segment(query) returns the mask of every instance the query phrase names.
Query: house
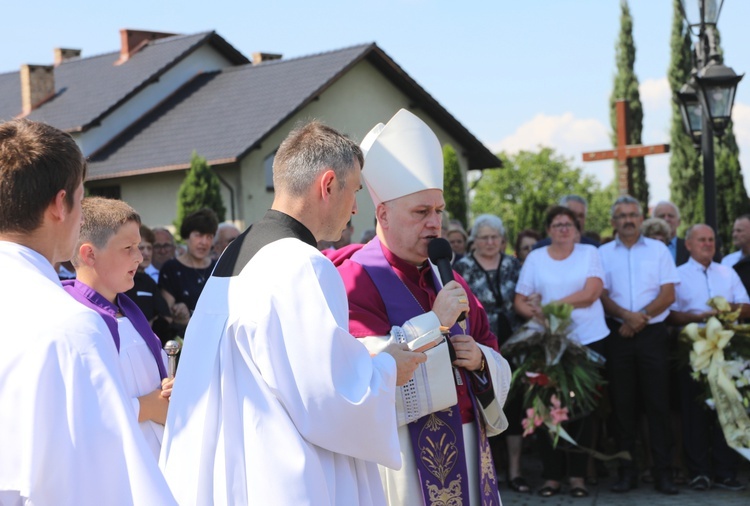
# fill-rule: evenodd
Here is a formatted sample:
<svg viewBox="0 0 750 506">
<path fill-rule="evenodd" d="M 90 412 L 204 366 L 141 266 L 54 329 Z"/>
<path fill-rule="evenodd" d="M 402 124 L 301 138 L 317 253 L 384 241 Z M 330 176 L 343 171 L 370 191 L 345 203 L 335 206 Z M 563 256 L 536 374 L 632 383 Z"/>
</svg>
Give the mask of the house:
<svg viewBox="0 0 750 506">
<path fill-rule="evenodd" d="M 228 218 L 245 225 L 261 217 L 274 199 L 271 169 L 276 148 L 297 122 L 316 118 L 360 141 L 374 124 L 386 121 L 401 107 L 410 109 L 432 127 L 442 144 L 451 144 L 457 151 L 462 171 L 498 167 L 502 162 L 374 43 L 286 60 L 275 54 L 254 53 L 251 61 L 214 32 L 182 35 L 121 29 L 121 50 L 83 59 L 79 50 L 56 49 L 54 66 L 22 66 L 21 71 L 0 74 L 0 121 L 21 116 L 51 124 L 72 134 L 90 161 L 86 186 L 89 193 L 118 197 L 132 204 L 150 226 L 170 224 L 176 215 L 176 195 L 194 151 L 206 158 L 221 181 Z M 355 238 L 373 223 L 374 209 L 365 191 L 359 197 L 360 213 L 354 218 Z"/>
</svg>

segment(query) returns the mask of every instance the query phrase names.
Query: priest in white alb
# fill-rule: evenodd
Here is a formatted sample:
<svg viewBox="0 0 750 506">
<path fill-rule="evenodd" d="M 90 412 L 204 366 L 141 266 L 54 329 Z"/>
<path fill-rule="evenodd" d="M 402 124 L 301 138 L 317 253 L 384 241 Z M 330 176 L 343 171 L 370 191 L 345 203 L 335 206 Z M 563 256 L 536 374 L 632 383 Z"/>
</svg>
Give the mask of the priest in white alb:
<svg viewBox="0 0 750 506">
<path fill-rule="evenodd" d="M 498 352 L 496 337 L 490 332 L 487 316 L 464 280 L 454 272 L 455 281 L 443 283 L 436 269 L 428 260 L 428 244 L 440 236 L 442 214 L 444 210 L 442 149 L 434 132 L 417 116 L 402 109 L 386 124 L 374 127 L 361 144 L 365 157 L 363 176 L 376 207 L 377 236 L 365 246 L 353 246 L 331 255 L 343 278 L 349 299 L 350 330 L 374 352 L 394 342 L 411 342 L 425 335 L 446 333 L 449 339 L 426 351 L 429 359 L 397 393 L 397 411 L 403 466 L 399 471 L 381 466 L 381 474 L 387 499 L 391 505 L 498 505 L 500 501 L 494 468 L 487 437 L 499 434 L 508 427 L 502 409 L 510 387 L 510 369 L 508 363 Z M 457 322 L 459 314 L 467 311 L 466 321 Z"/>
<path fill-rule="evenodd" d="M 273 169 L 275 194 L 272 209 L 227 247 L 204 289 L 186 332 L 184 349 L 171 398 L 160 464 L 180 505 L 383 505 L 385 500 L 376 463 L 397 469 L 401 462 L 394 405 L 396 385 L 405 384 L 426 356 L 398 343 L 373 356 L 348 332 L 347 301 L 343 283 L 334 266 L 316 248 L 317 240 L 337 241 L 357 207 L 355 195 L 361 187 L 362 153 L 357 145 L 332 129 L 314 121 L 291 132 L 276 151 Z"/>
</svg>

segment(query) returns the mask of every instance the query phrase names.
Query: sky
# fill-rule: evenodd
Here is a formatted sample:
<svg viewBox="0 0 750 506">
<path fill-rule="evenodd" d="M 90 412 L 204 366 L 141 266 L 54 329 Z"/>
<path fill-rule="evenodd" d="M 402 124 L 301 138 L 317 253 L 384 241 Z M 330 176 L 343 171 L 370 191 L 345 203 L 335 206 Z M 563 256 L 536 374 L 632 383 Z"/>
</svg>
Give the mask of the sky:
<svg viewBox="0 0 750 506">
<path fill-rule="evenodd" d="M 582 163 L 581 152 L 611 148 L 608 102 L 615 73 L 615 46 L 619 30 L 620 0 L 468 0 L 461 3 L 444 0 L 382 0 L 378 2 L 319 0 L 230 1 L 226 0 L 148 0 L 110 1 L 0 0 L 0 73 L 17 71 L 22 64 L 51 64 L 53 47 L 81 48 L 83 57 L 119 50 L 119 29 L 126 28 L 189 34 L 213 29 L 246 56 L 257 51 L 283 54 L 285 58 L 302 56 L 373 41 L 493 152 L 534 149 L 540 145 L 551 146 L 606 185 L 614 178 L 614 164 L 609 161 Z M 643 144 L 669 143 L 671 99 L 666 77 L 670 54 L 672 0 L 629 0 L 636 47 L 636 69 L 644 112 Z M 726 0 L 718 23 L 726 64 L 740 74 L 750 71 L 750 0 Z M 746 186 L 750 186 L 750 78 L 739 84 L 733 115 Z M 652 204 L 669 198 L 668 155 L 656 155 L 645 158 Z"/>
</svg>

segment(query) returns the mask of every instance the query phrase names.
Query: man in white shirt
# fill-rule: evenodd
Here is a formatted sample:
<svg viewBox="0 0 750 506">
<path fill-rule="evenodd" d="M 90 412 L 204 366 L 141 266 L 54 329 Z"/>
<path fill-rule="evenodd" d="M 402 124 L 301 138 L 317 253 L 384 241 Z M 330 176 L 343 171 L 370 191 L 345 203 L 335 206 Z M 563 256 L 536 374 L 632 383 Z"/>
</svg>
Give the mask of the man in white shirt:
<svg viewBox="0 0 750 506">
<path fill-rule="evenodd" d="M 79 235 L 86 162 L 71 136 L 47 125 L 26 120 L 14 120 L 0 125 L 0 265 L 5 289 L 0 291 L 0 306 L 4 311 L 0 323 L 0 505 L 91 505 L 176 504 L 137 424 L 130 399 L 126 395 L 116 349 L 103 318 L 70 297 L 63 289 L 52 264 L 70 259 Z"/>
<path fill-rule="evenodd" d="M 686 246 L 691 255 L 689 261 L 677 269 L 681 279 L 676 289 L 676 299 L 671 308 L 669 322 L 675 325 L 684 326 L 693 322 L 702 324 L 716 312 L 705 303 L 712 297 L 721 296 L 734 306 L 741 305 L 743 317 L 750 314 L 750 299 L 737 273 L 731 268 L 712 261 L 715 251 L 715 234 L 708 225 L 698 224 L 690 227 L 686 233 Z M 713 457 L 713 486 L 733 490 L 740 490 L 745 487 L 736 479 L 739 457 L 727 444 L 717 420 L 716 414 L 696 399 L 703 387 L 691 378 L 689 366 L 680 371 L 680 387 L 683 435 L 686 463 L 691 475 L 690 487 L 695 490 L 705 490 L 711 486 L 710 465 Z M 709 445 L 712 449 L 709 456 Z"/>
<path fill-rule="evenodd" d="M 650 430 L 656 489 L 662 493 L 673 494 L 679 492 L 672 482 L 670 465 L 671 433 L 669 429 L 669 396 L 668 333 L 664 321 L 674 300 L 674 285 L 680 282 L 673 259 L 664 243 L 641 236 L 640 229 L 643 219 L 639 201 L 625 194 L 616 200 L 611 211 L 612 225 L 617 235 L 616 239 L 599 248 L 605 273 L 602 301 L 612 331 L 605 343 L 608 373 L 613 406 L 613 412 L 620 449 L 635 454 L 636 412 L 638 394 L 643 398 Z M 611 489 L 615 492 L 626 492 L 637 486 L 637 478 L 632 461 L 622 460 L 620 467 L 620 478 Z"/>
</svg>

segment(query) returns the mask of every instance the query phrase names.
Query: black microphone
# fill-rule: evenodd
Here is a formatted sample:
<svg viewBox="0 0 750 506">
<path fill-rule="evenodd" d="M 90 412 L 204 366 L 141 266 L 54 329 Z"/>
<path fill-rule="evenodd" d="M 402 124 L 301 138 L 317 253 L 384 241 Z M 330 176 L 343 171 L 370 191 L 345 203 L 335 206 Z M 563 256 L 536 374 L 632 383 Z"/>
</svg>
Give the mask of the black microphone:
<svg viewBox="0 0 750 506">
<path fill-rule="evenodd" d="M 453 252 L 448 241 L 443 238 L 434 238 L 428 245 L 428 255 L 431 262 L 437 266 L 441 281 L 444 285 L 454 280 L 453 270 L 451 264 L 453 256 Z M 457 322 L 463 321 L 466 317 L 466 312 L 462 312 L 458 317 Z"/>
</svg>

